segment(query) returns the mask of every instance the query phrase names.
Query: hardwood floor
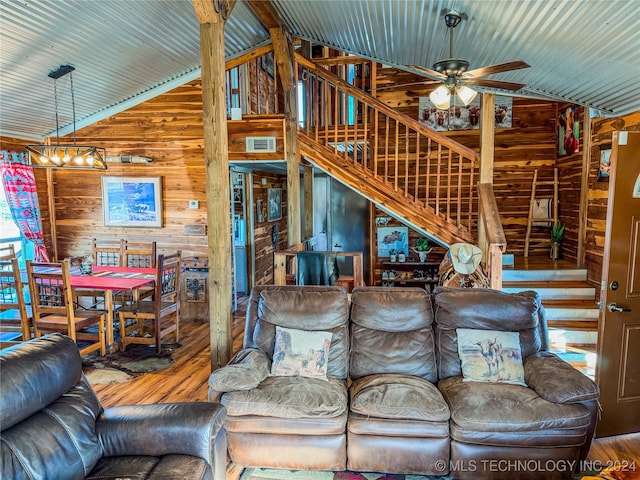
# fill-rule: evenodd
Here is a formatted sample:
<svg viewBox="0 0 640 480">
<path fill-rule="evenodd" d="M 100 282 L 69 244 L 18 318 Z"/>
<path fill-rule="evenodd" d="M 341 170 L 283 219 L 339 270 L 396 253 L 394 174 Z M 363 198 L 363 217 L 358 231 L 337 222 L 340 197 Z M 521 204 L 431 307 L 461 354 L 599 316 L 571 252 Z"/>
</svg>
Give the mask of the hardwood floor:
<svg viewBox="0 0 640 480">
<path fill-rule="evenodd" d="M 208 323 L 182 322 L 181 327 L 181 348 L 177 349 L 174 355 L 176 362 L 171 368 L 159 372 L 147 374 L 127 382 L 111 386 L 92 385 L 105 408 L 116 405 L 193 401 L 207 401 L 208 379 L 210 372 L 209 327 Z M 605 467 L 612 462 L 635 462 L 640 470 L 640 432 L 616 437 L 607 437 L 594 440 L 587 460 L 598 462 Z M 233 334 L 234 352 L 240 349 L 242 341 L 244 320 L 244 312 L 239 312 L 234 319 Z M 243 472 L 241 468 L 229 465 L 227 472 L 227 480 L 237 480 Z"/>
</svg>

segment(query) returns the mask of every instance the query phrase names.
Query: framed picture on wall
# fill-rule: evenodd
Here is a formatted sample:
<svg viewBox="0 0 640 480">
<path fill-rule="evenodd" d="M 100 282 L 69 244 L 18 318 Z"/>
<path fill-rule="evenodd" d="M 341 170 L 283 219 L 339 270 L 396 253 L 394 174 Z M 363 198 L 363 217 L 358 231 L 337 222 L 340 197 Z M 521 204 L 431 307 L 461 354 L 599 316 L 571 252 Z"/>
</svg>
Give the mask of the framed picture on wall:
<svg viewBox="0 0 640 480">
<path fill-rule="evenodd" d="M 268 192 L 268 221 L 273 221 L 278 220 L 282 218 L 282 189 L 278 188 L 269 188 L 267 192 Z"/>
<path fill-rule="evenodd" d="M 598 173 L 598 181 L 608 181 L 609 179 L 610 164 L 611 148 L 610 146 L 606 147 L 600 147 L 600 155 Z"/>
<path fill-rule="evenodd" d="M 408 254 L 408 227 L 392 226 L 394 227 L 379 227 L 377 230 L 378 257 L 389 257 L 392 250 L 399 252 L 401 249 L 406 254 Z"/>
<path fill-rule="evenodd" d="M 149 227 L 162 227 L 163 212 L 162 207 L 162 198 L 161 177 L 126 177 L 104 176 L 102 180 L 102 193 L 104 226 Z"/>
</svg>

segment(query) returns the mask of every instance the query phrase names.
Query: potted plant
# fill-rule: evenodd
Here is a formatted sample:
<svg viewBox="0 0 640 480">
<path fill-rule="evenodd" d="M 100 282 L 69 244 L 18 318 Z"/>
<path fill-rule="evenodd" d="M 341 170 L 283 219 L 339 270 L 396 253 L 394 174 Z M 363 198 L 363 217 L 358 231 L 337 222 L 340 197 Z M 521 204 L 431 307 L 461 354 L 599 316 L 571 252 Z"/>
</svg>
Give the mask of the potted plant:
<svg viewBox="0 0 640 480">
<path fill-rule="evenodd" d="M 431 249 L 429 247 L 429 240 L 425 237 L 419 237 L 416 242 L 415 250 L 418 254 L 420 262 L 425 262 L 428 254 Z"/>
<path fill-rule="evenodd" d="M 560 258 L 561 248 L 561 243 L 563 239 L 565 231 L 565 224 L 558 221 L 552 226 L 551 233 L 551 240 L 550 259 L 556 260 Z"/>
<path fill-rule="evenodd" d="M 397 260 L 397 254 L 395 249 L 391 249 L 389 250 L 390 262 L 396 262 Z"/>
</svg>

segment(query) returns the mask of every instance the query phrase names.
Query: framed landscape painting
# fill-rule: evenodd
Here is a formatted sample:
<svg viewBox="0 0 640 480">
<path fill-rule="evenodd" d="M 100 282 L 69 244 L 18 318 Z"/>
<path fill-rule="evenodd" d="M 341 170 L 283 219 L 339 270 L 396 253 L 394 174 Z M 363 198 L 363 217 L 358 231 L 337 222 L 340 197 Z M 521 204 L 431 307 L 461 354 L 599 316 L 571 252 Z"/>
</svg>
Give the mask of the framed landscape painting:
<svg viewBox="0 0 640 480">
<path fill-rule="evenodd" d="M 123 177 L 103 176 L 102 181 L 102 189 L 104 224 L 106 226 L 149 227 L 162 227 L 162 200 L 161 177 Z"/>
</svg>

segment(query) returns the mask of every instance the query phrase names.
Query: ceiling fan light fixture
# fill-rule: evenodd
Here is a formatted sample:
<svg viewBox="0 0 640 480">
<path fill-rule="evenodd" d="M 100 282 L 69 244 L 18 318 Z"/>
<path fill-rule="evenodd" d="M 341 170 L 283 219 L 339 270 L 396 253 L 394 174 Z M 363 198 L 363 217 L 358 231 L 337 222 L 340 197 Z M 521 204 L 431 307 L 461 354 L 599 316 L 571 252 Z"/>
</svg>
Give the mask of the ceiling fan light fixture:
<svg viewBox="0 0 640 480">
<path fill-rule="evenodd" d="M 93 146 L 76 146 L 75 107 L 73 80 L 72 72 L 76 69 L 70 65 L 62 65 L 47 75 L 54 80 L 54 88 L 56 123 L 56 135 L 57 141 L 56 145 L 27 145 L 26 149 L 29 153 L 30 162 L 33 167 L 89 169 L 107 170 L 105 148 Z M 56 84 L 57 80 L 70 73 L 70 83 L 73 117 L 73 145 L 60 145 L 59 132 L 57 91 Z"/>
<path fill-rule="evenodd" d="M 441 85 L 432 92 L 429 96 L 430 100 L 434 105 L 438 109 L 444 110 L 449 108 L 450 104 L 450 99 L 451 95 L 448 87 Z"/>
<path fill-rule="evenodd" d="M 466 86 L 462 85 L 456 88 L 456 92 L 463 104 L 465 106 L 469 105 L 475 98 L 478 92 Z"/>
</svg>

